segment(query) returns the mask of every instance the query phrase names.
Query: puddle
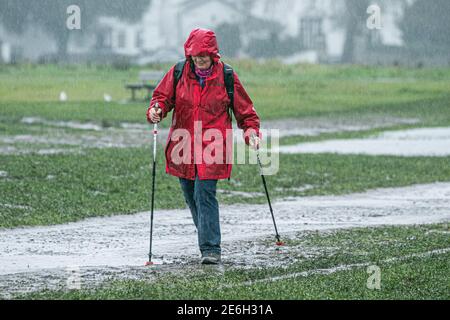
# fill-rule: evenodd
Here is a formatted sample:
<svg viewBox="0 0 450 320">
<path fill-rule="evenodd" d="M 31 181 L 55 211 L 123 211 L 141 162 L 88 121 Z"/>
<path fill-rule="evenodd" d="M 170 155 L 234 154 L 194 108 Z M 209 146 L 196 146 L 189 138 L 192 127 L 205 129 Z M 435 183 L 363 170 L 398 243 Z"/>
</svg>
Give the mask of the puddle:
<svg viewBox="0 0 450 320">
<path fill-rule="evenodd" d="M 28 124 L 40 124 L 49 126 L 60 127 L 64 127 L 73 129 L 88 130 L 100 131 L 103 130 L 103 126 L 93 123 L 82 123 L 74 121 L 52 121 L 37 117 L 24 117 L 26 118 L 22 118 L 21 123 Z"/>
<path fill-rule="evenodd" d="M 64 282 L 67 276 L 65 269 L 75 265 L 91 276 L 82 279 L 91 285 L 101 282 L 112 272 L 120 278 L 137 277 L 149 271 L 142 267 L 147 258 L 149 237 L 149 212 L 130 215 L 88 219 L 80 222 L 46 227 L 31 227 L 6 230 L 0 230 L 0 292 L 6 294 L 30 290 L 30 286 L 40 288 L 49 284 L 46 277 L 51 275 Z M 321 196 L 285 199 L 272 203 L 280 235 L 293 235 L 300 231 L 313 230 L 325 230 L 368 226 L 426 224 L 446 222 L 450 221 L 450 182 L 401 188 L 380 189 L 367 192 L 342 196 Z M 258 239 L 272 239 L 274 231 L 270 213 L 267 205 L 233 205 L 221 207 L 221 222 L 223 246 L 223 259 L 225 266 L 240 266 L 267 267 L 285 265 L 292 262 L 288 251 L 296 248 L 283 248 L 278 252 L 273 247 L 262 245 Z M 198 268 L 199 255 L 195 230 L 188 210 L 155 210 L 153 249 L 155 259 L 164 262 L 156 272 L 164 272 L 184 265 Z"/>
<path fill-rule="evenodd" d="M 290 146 L 280 146 L 279 151 L 281 153 L 297 154 L 302 153 L 326 153 L 349 154 L 383 155 L 404 156 L 428 156 L 445 157 L 450 155 L 450 127 L 444 127 L 442 128 L 423 128 L 398 131 L 387 131 L 378 135 L 362 139 L 353 139 L 331 140 L 309 143 L 302 143 Z"/>
<path fill-rule="evenodd" d="M 65 146 L 69 146 L 65 152 L 74 152 L 69 147 L 86 148 L 124 148 L 144 146 L 150 144 L 152 140 L 147 131 L 140 134 L 125 132 L 116 134 L 113 132 L 102 134 L 71 134 L 63 131 L 51 130 L 47 134 L 41 135 L 26 135 L 4 136 L 0 137 L 0 143 L 4 144 L 0 149 L 0 153 L 5 154 L 38 152 L 40 150 L 52 149 L 50 148 L 43 149 L 38 145 Z M 30 145 L 36 145 L 36 148 L 30 148 Z M 19 145 L 24 142 L 27 145 Z"/>
<path fill-rule="evenodd" d="M 252 281 L 247 281 L 234 285 L 223 286 L 222 288 L 231 288 L 241 286 L 250 286 L 259 283 L 266 283 L 279 281 L 296 278 L 307 277 L 314 275 L 327 275 L 332 274 L 338 272 L 351 270 L 359 268 L 365 268 L 375 264 L 375 262 L 364 262 L 365 263 L 357 263 L 344 265 L 340 265 L 335 267 L 324 269 L 316 269 L 295 273 L 293 273 L 281 276 L 270 277 Z M 426 252 L 413 254 L 397 257 L 387 259 L 376 262 L 378 264 L 390 264 L 395 263 L 401 261 L 406 261 L 413 258 L 427 258 L 431 256 L 441 255 L 446 254 L 450 252 L 450 248 L 445 248 L 443 249 L 439 249 Z"/>
<path fill-rule="evenodd" d="M 261 197 L 265 196 L 265 194 L 261 192 L 251 192 L 233 191 L 229 190 L 217 189 L 217 191 L 220 195 L 221 194 L 226 197 L 232 197 L 239 196 L 245 198 L 250 198 Z"/>
<path fill-rule="evenodd" d="M 22 123 L 48 126 L 44 133 L 35 134 L 5 135 L 0 137 L 0 154 L 24 154 L 35 153 L 40 154 L 75 153 L 81 151 L 67 148 L 67 146 L 82 148 L 124 148 L 148 146 L 152 144 L 151 125 L 144 123 L 121 123 L 118 128 L 111 127 L 105 128 L 101 124 L 92 122 L 83 123 L 74 121 L 52 121 L 37 117 L 26 117 L 21 119 Z M 269 130 L 265 133 L 269 134 L 271 129 L 278 129 L 281 137 L 301 135 L 306 136 L 315 136 L 325 133 L 365 130 L 402 124 L 417 124 L 420 120 L 385 117 L 366 116 L 358 119 L 336 119 L 320 118 L 288 119 L 263 121 L 262 129 Z M 165 144 L 168 134 L 168 128 L 159 128 L 158 133 L 158 140 L 160 144 Z M 242 132 L 236 130 L 235 135 L 238 143 L 243 143 Z M 85 131 L 73 132 L 63 129 L 79 129 Z M 66 150 L 57 147 L 65 144 Z M 37 146 L 31 149 L 30 144 Z M 41 144 L 47 147 L 39 146 Z M 28 145 L 20 145 L 24 143 Z"/>
<path fill-rule="evenodd" d="M 283 188 L 277 187 L 276 186 L 275 191 L 282 192 L 303 192 L 314 189 L 315 187 L 319 187 L 320 186 L 315 186 L 307 184 L 301 187 L 295 187 Z"/>
<path fill-rule="evenodd" d="M 16 209 L 29 210 L 33 210 L 32 208 L 28 206 L 20 205 L 10 204 L 0 203 L 0 207 Z"/>
<path fill-rule="evenodd" d="M 292 119 L 285 119 L 266 121 L 261 122 L 261 129 L 279 129 L 280 137 L 299 136 L 318 136 L 327 133 L 352 132 L 362 131 L 381 128 L 388 128 L 397 125 L 412 125 L 420 123 L 420 119 L 400 118 L 390 117 L 370 116 L 361 116 L 357 119 L 345 118 L 314 118 Z"/>
<path fill-rule="evenodd" d="M 22 155 L 31 154 L 44 155 L 67 154 L 82 154 L 81 150 L 73 148 L 40 148 L 38 147 L 34 148 L 30 148 L 10 146 L 0 146 L 0 155 Z"/>
<path fill-rule="evenodd" d="M 402 124 L 417 124 L 421 121 L 417 119 L 371 116 L 363 116 L 357 119 L 341 118 L 320 118 L 286 119 L 262 121 L 261 128 L 266 130 L 275 129 L 279 129 L 281 137 L 301 135 L 306 136 L 315 136 L 324 133 L 332 133 L 339 132 L 368 130 L 376 128 L 387 127 Z M 53 121 L 37 117 L 23 117 L 21 122 L 27 124 L 38 124 L 56 127 L 86 130 L 103 131 L 112 129 L 103 127 L 100 123 L 91 122 L 63 121 Z M 146 123 L 133 123 L 123 122 L 118 125 L 122 129 L 134 131 L 148 131 L 150 125 Z M 162 133 L 168 133 L 168 129 L 162 129 Z M 232 123 L 236 128 L 236 123 Z"/>
</svg>

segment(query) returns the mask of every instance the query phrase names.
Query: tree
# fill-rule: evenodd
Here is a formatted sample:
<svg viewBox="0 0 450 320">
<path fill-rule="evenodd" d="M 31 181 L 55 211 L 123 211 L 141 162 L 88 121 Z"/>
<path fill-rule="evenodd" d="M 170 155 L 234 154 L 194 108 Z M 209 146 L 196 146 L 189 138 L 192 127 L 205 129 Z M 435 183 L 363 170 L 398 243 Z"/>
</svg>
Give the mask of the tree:
<svg viewBox="0 0 450 320">
<path fill-rule="evenodd" d="M 69 16 L 66 9 L 71 5 L 76 5 L 80 8 L 81 14 L 81 27 L 83 31 L 90 30 L 99 16 L 118 16 L 126 20 L 134 20 L 140 17 L 144 9 L 150 5 L 150 0 L 35 0 L 31 1 L 27 0 L 0 0 L 0 22 L 6 29 L 19 34 L 30 25 L 34 25 L 42 27 L 55 39 L 58 49 L 58 55 L 61 59 L 67 55 L 67 46 L 71 30 L 66 27 L 66 21 Z"/>
<path fill-rule="evenodd" d="M 366 26 L 366 20 L 367 18 L 366 11 L 369 5 L 369 0 L 344 0 L 345 7 L 344 16 L 343 14 L 344 19 L 343 22 L 345 26 L 345 40 L 343 52 L 341 59 L 343 63 L 349 63 L 353 62 L 354 58 L 355 41 L 357 36 L 359 36 Z"/>
<path fill-rule="evenodd" d="M 428 49 L 435 50 L 444 50 L 448 52 L 450 48 L 450 21 L 449 16 L 450 10 L 450 1 L 446 0 L 437 0 L 431 1 L 419 0 L 406 8 L 404 14 L 403 19 L 400 24 L 400 28 L 403 33 L 403 39 L 407 48 L 423 51 Z"/>
<path fill-rule="evenodd" d="M 347 63 L 352 63 L 354 60 L 354 54 L 356 45 L 355 40 L 367 30 L 367 20 L 369 16 L 367 10 L 371 4 L 375 4 L 381 7 L 381 19 L 383 22 L 383 14 L 388 6 L 395 5 L 401 5 L 403 6 L 411 0 L 378 0 L 374 2 L 369 0 L 341 0 L 342 5 L 340 10 L 336 14 L 337 26 L 343 26 L 345 30 L 345 40 L 343 53 L 341 59 L 342 62 Z"/>
</svg>

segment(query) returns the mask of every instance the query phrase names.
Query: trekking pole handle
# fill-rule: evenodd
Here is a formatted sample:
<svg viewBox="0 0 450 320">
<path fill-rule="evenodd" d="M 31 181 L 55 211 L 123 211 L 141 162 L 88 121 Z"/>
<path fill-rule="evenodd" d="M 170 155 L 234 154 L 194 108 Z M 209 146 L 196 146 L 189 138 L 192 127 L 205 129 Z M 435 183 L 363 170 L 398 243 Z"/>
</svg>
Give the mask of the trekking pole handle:
<svg viewBox="0 0 450 320">
<path fill-rule="evenodd" d="M 260 158 L 260 151 L 259 149 L 260 145 L 258 144 L 255 150 L 257 159 L 258 167 L 259 165 L 260 175 L 262 176 L 264 175 L 263 170 L 262 164 Z M 255 139 L 257 136 L 255 134 L 251 134 L 250 139 Z"/>
<path fill-rule="evenodd" d="M 257 139 L 255 138 L 260 138 L 255 134 L 253 132 L 250 136 L 250 141 Z M 260 145 L 258 144 L 255 151 L 258 153 L 259 153 L 259 151 Z"/>
<path fill-rule="evenodd" d="M 158 124 L 156 123 L 154 123 L 153 134 L 153 160 L 156 161 L 156 146 L 157 142 L 158 128 Z"/>
</svg>

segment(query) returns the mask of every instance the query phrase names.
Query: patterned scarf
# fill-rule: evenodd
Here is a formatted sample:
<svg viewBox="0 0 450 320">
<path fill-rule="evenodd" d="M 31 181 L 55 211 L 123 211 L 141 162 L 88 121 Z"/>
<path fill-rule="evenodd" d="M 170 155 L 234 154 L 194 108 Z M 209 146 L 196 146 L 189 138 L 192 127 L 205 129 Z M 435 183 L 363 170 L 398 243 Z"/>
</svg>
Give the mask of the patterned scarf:
<svg viewBox="0 0 450 320">
<path fill-rule="evenodd" d="M 208 69 L 203 69 L 205 70 L 200 69 L 197 67 L 195 67 L 195 71 L 196 75 L 200 77 L 205 79 L 211 75 L 212 73 L 212 64 L 211 67 Z"/>
<path fill-rule="evenodd" d="M 213 69 L 213 65 L 210 65 L 212 66 L 208 69 L 202 70 L 195 66 L 195 73 L 199 78 L 200 83 L 202 87 L 204 87 L 206 79 L 210 76 L 211 76 Z"/>
</svg>

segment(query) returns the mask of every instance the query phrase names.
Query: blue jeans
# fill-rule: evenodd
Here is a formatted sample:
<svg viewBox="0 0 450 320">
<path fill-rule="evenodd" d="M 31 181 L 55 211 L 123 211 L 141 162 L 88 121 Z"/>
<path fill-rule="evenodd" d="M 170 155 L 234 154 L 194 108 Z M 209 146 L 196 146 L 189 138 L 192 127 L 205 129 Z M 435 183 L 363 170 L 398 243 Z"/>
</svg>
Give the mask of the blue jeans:
<svg viewBox="0 0 450 320">
<path fill-rule="evenodd" d="M 180 178 L 180 184 L 183 191 L 186 203 L 191 211 L 192 217 L 198 233 L 198 242 L 200 250 L 202 254 L 212 253 L 219 254 L 221 253 L 221 249 L 220 245 L 221 241 L 221 237 L 218 202 L 216 198 L 216 194 L 217 180 L 199 180 L 198 176 L 196 176 L 196 181 Z"/>
</svg>

